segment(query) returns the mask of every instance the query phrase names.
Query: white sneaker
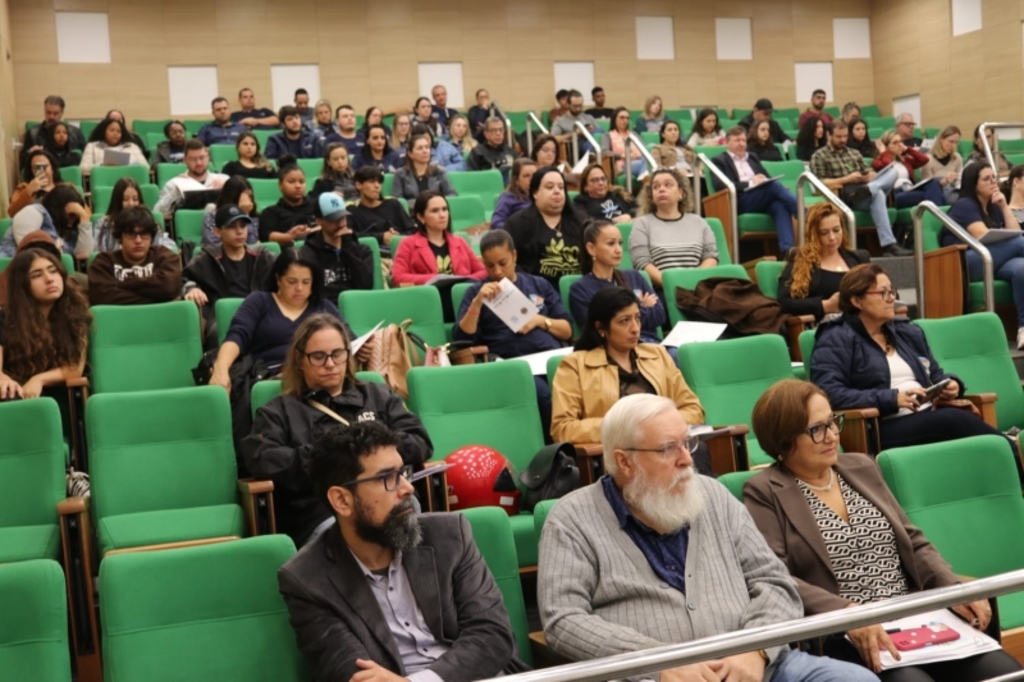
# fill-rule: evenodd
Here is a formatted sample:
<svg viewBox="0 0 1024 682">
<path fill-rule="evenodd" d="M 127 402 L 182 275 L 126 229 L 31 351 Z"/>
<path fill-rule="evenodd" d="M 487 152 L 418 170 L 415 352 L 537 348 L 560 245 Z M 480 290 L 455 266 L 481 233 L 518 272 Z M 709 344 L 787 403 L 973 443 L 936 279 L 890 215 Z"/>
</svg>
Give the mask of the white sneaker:
<svg viewBox="0 0 1024 682">
<path fill-rule="evenodd" d="M 1017 341 L 1017 350 L 1024 350 L 1024 327 L 1020 327 L 1018 330 Z"/>
</svg>

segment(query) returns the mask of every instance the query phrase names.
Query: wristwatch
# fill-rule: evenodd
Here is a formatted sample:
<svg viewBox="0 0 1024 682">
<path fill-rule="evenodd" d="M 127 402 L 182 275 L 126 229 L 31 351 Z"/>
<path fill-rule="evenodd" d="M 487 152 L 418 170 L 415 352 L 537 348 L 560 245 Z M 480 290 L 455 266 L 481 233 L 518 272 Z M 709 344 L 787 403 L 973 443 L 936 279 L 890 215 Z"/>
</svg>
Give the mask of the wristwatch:
<svg viewBox="0 0 1024 682">
<path fill-rule="evenodd" d="M 544 318 L 544 322 L 546 329 L 546 330 L 550 332 L 552 326 L 552 322 L 550 318 Z"/>
<path fill-rule="evenodd" d="M 757 652 L 761 657 L 766 667 L 771 664 L 770 658 L 767 652 L 763 649 L 759 649 Z"/>
</svg>

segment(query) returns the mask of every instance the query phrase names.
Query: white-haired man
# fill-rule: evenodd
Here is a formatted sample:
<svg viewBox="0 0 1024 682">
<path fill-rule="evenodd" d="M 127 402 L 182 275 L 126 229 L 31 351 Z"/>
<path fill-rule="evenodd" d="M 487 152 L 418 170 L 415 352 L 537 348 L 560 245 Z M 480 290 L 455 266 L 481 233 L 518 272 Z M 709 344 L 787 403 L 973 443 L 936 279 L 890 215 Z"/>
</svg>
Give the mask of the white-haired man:
<svg viewBox="0 0 1024 682">
<path fill-rule="evenodd" d="M 793 581 L 757 529 L 744 507 L 718 481 L 695 474 L 690 452 L 697 446 L 686 422 L 669 398 L 639 393 L 619 400 L 602 420 L 601 431 L 607 477 L 566 496 L 553 507 L 545 523 L 540 544 L 538 599 L 547 642 L 558 653 L 575 660 L 584 660 L 712 636 L 802 617 L 803 610 Z M 660 682 L 716 681 L 743 682 L 858 682 L 879 679 L 865 668 L 776 646 L 660 672 Z"/>
</svg>

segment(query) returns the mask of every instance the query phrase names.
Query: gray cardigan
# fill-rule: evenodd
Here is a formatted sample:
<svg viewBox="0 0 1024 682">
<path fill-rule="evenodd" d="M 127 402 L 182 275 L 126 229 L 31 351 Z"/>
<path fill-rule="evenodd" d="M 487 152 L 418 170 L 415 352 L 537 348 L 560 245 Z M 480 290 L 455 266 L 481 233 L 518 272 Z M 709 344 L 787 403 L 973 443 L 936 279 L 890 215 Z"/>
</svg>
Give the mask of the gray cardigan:
<svg viewBox="0 0 1024 682">
<path fill-rule="evenodd" d="M 419 185 L 413 172 L 406 166 L 395 171 L 392 192 L 392 196 L 405 198 L 410 204 L 410 211 L 412 208 L 412 204 L 420 193 Z M 427 178 L 427 189 L 439 192 L 445 196 L 456 196 L 457 192 L 451 187 L 446 171 L 435 165 L 431 165 Z"/>
<path fill-rule="evenodd" d="M 558 653 L 574 660 L 585 660 L 683 642 L 802 617 L 803 609 L 793 579 L 769 547 L 744 507 L 717 480 L 697 475 L 690 484 L 700 486 L 705 498 L 705 508 L 690 526 L 685 570 L 687 595 L 660 580 L 639 548 L 621 528 L 599 482 L 565 495 L 551 510 L 541 534 L 538 582 L 538 602 L 547 643 Z M 763 679 L 769 680 L 787 647 L 777 647 L 767 650 L 771 660 Z"/>
</svg>

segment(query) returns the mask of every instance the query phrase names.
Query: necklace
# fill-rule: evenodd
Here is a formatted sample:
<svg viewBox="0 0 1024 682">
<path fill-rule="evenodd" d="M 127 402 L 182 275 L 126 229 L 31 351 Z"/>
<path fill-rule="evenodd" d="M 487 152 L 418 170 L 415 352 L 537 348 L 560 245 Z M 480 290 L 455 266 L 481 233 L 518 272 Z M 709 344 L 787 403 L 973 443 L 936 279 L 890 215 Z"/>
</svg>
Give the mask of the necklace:
<svg viewBox="0 0 1024 682">
<path fill-rule="evenodd" d="M 823 486 L 815 486 L 802 479 L 797 478 L 811 490 L 817 492 L 831 492 L 834 482 L 835 475 L 834 470 L 830 468 L 829 471 L 829 480 L 827 484 Z"/>
</svg>

